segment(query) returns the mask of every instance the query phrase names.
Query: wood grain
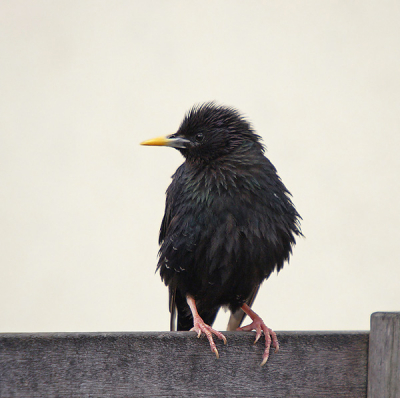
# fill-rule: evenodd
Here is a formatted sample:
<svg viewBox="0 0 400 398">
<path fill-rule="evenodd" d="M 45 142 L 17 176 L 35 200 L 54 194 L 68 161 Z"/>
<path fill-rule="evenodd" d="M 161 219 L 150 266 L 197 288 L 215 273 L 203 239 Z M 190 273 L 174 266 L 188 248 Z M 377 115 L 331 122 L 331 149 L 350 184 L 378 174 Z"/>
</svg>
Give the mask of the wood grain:
<svg viewBox="0 0 400 398">
<path fill-rule="evenodd" d="M 159 397 L 185 396 L 198 397 L 267 397 L 366 397 L 367 386 L 368 332 L 282 332 L 277 334 L 282 348 L 277 354 L 271 354 L 269 361 L 264 367 L 260 367 L 263 347 L 262 341 L 253 346 L 254 333 L 236 332 L 225 332 L 229 344 L 216 343 L 220 354 L 219 361 L 213 355 L 205 338 L 197 339 L 194 332 L 165 332 L 161 333 L 97 333 L 49 334 L 0 334 L 0 397 Z"/>
<path fill-rule="evenodd" d="M 369 398 L 400 398 L 400 312 L 378 312 L 371 315 L 371 329 L 369 347 L 368 395 Z"/>
</svg>

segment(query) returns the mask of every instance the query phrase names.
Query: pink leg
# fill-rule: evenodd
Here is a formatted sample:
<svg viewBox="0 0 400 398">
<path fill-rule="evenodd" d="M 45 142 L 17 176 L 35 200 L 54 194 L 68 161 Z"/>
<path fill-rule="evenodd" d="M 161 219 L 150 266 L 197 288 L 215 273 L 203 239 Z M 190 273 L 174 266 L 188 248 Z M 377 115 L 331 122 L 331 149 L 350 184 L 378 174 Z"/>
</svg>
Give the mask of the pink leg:
<svg viewBox="0 0 400 398">
<path fill-rule="evenodd" d="M 253 311 L 251 309 L 247 304 L 243 304 L 241 308 L 252 320 L 253 322 L 249 325 L 243 327 L 237 328 L 237 331 L 249 331 L 256 330 L 256 336 L 254 344 L 258 341 L 261 336 L 262 332 L 264 332 L 265 338 L 265 348 L 262 359 L 261 366 L 263 366 L 268 360 L 271 343 L 274 348 L 276 353 L 279 349 L 279 345 L 276 333 L 266 326 L 262 319 Z"/>
<path fill-rule="evenodd" d="M 197 337 L 199 338 L 201 336 L 202 332 L 206 335 L 208 340 L 210 344 L 211 349 L 215 354 L 218 359 L 219 357 L 218 351 L 215 344 L 213 340 L 212 334 L 215 334 L 218 338 L 223 340 L 225 345 L 227 341 L 225 337 L 221 332 L 215 330 L 205 323 L 198 313 L 194 298 L 188 295 L 187 294 L 186 299 L 192 313 L 194 324 L 193 328 L 189 331 L 194 331 L 198 333 Z"/>
</svg>

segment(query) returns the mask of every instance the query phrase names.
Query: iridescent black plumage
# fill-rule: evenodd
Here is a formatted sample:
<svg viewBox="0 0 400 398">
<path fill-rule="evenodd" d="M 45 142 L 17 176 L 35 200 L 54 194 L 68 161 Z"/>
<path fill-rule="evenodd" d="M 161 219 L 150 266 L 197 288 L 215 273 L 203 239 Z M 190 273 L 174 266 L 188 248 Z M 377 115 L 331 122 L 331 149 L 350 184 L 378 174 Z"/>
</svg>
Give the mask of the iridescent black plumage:
<svg viewBox="0 0 400 398">
<path fill-rule="evenodd" d="M 172 321 L 176 308 L 178 315 L 177 330 L 189 330 L 193 325 L 193 319 L 186 300 L 188 294 L 195 299 L 199 314 L 207 324 L 212 325 L 219 308 L 226 305 L 234 312 L 254 298 L 260 284 L 275 270 L 279 271 L 289 257 L 296 235 L 301 235 L 299 224 L 300 217 L 293 205 L 289 193 L 278 176 L 275 168 L 265 156 L 259 137 L 244 118 L 234 109 L 209 103 L 193 108 L 185 117 L 177 133 L 167 138 L 179 144 L 173 144 L 187 159 L 177 170 L 167 191 L 165 215 L 162 222 L 159 239 L 160 247 L 158 267 L 162 279 L 169 288 L 171 317 Z"/>
</svg>

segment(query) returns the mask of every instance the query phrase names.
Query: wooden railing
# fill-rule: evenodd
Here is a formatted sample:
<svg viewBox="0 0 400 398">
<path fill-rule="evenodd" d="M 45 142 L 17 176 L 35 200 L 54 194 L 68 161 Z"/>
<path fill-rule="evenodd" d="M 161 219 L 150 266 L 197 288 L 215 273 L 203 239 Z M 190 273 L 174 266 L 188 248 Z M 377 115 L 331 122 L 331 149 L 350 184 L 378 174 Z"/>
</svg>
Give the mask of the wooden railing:
<svg viewBox="0 0 400 398">
<path fill-rule="evenodd" d="M 277 354 L 271 354 L 266 366 L 260 367 L 263 345 L 261 340 L 253 346 L 254 333 L 236 332 L 225 332 L 229 344 L 217 343 L 221 359 L 216 359 L 205 338 L 196 339 L 194 332 L 114 333 L 55 333 L 33 334 L 0 334 L 0 397 L 174 397 L 349 397 L 400 398 L 400 312 L 371 314 L 371 332 L 277 332 L 281 348 Z"/>
</svg>

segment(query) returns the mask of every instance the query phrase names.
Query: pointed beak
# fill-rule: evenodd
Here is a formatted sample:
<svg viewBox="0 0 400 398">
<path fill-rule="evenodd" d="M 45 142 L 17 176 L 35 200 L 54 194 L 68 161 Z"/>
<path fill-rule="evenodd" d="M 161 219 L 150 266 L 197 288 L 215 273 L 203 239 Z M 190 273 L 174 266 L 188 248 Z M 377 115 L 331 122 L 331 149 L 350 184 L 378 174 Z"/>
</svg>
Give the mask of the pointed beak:
<svg viewBox="0 0 400 398">
<path fill-rule="evenodd" d="M 173 133 L 173 135 L 154 138 L 141 142 L 141 145 L 152 146 L 168 146 L 176 148 L 180 148 L 182 149 L 187 147 L 187 145 L 190 141 L 186 139 L 178 137 L 176 137 Z"/>
</svg>

